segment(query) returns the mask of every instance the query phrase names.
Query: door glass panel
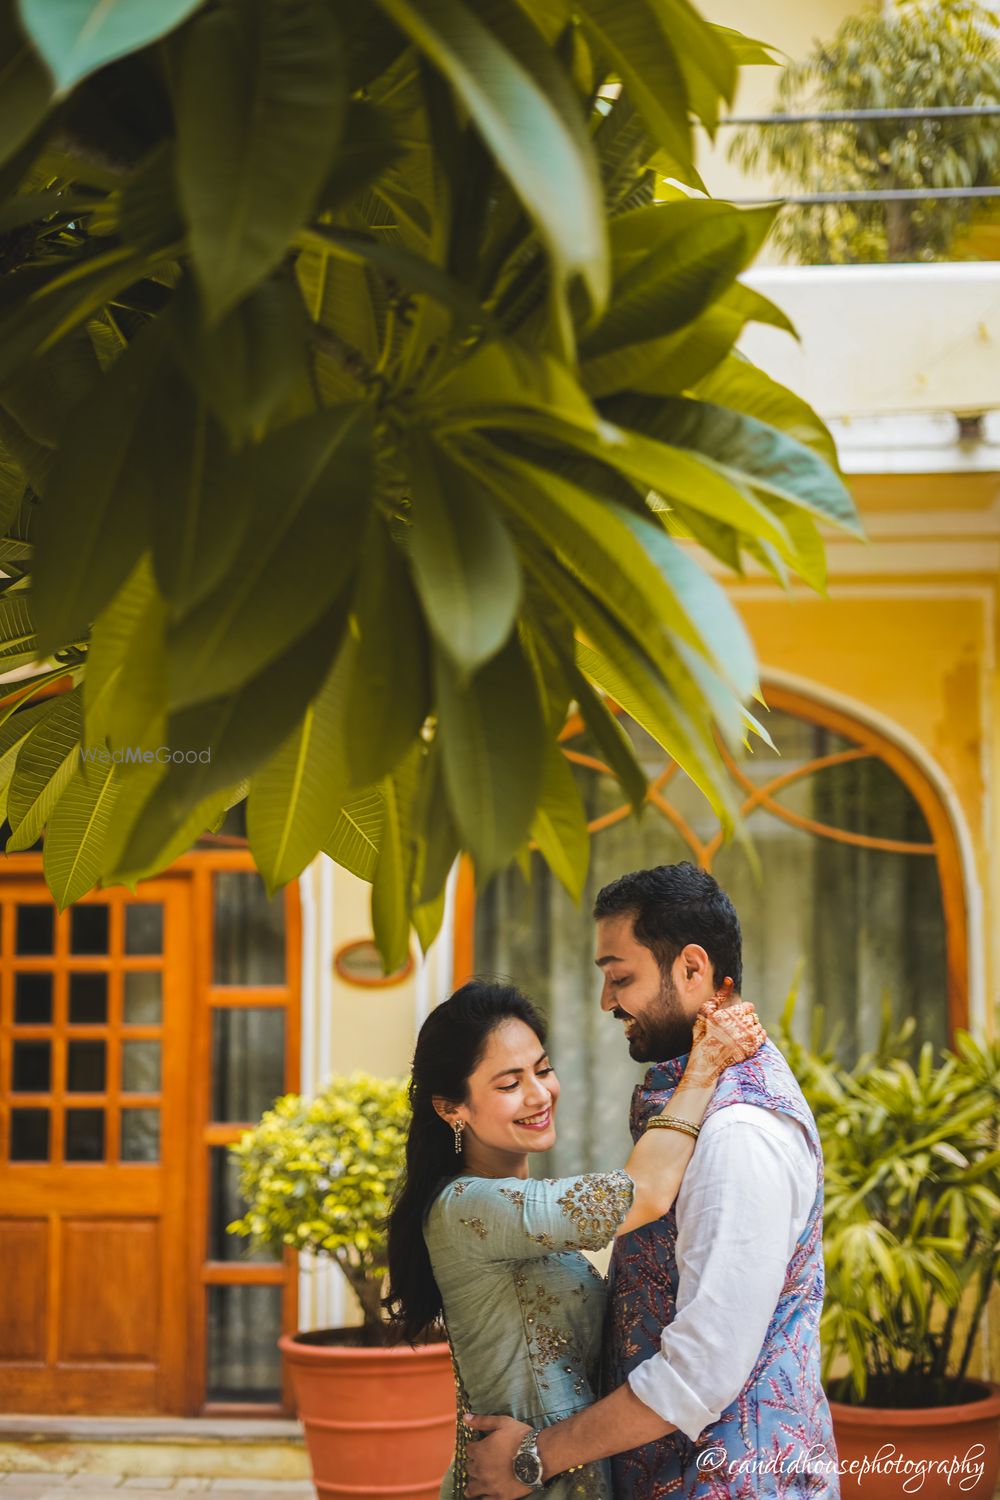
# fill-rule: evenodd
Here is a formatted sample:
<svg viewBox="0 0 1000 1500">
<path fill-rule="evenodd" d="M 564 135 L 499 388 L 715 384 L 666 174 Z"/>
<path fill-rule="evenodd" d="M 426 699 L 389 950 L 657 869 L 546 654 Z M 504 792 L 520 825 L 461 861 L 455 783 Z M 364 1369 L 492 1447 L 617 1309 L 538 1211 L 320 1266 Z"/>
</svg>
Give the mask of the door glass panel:
<svg viewBox="0 0 1000 1500">
<path fill-rule="evenodd" d="M 128 1092 L 158 1092 L 160 1087 L 160 1043 L 156 1041 L 127 1041 L 122 1043 L 122 1090 Z"/>
<path fill-rule="evenodd" d="M 146 902 L 129 905 L 125 909 L 125 953 L 131 955 L 157 955 L 163 952 L 163 907 L 161 903 Z"/>
<path fill-rule="evenodd" d="M 13 1108 L 11 1114 L 10 1161 L 15 1162 L 47 1161 L 49 1153 L 49 1110 L 38 1108 Z"/>
<path fill-rule="evenodd" d="M 160 1111 L 154 1108 L 126 1108 L 121 1111 L 121 1160 L 125 1162 L 157 1162 L 160 1157 Z"/>
<path fill-rule="evenodd" d="M 221 1122 L 256 1120 L 284 1090 L 285 1017 L 283 1007 L 220 1008 L 213 1011 L 212 1119 Z"/>
<path fill-rule="evenodd" d="M 162 1018 L 162 974 L 159 970 L 126 972 L 124 978 L 124 1025 L 159 1024 Z"/>
<path fill-rule="evenodd" d="M 55 908 L 50 904 L 28 904 L 18 905 L 16 929 L 16 952 L 25 955 L 51 955 L 54 951 L 54 928 Z"/>
<path fill-rule="evenodd" d="M 71 973 L 69 977 L 69 1024 L 103 1024 L 107 1022 L 107 999 L 108 977 L 103 971 L 83 973 Z"/>
<path fill-rule="evenodd" d="M 225 1146 L 210 1148 L 210 1197 L 208 1259 L 215 1261 L 232 1261 L 237 1260 L 275 1263 L 282 1259 L 282 1246 L 274 1246 L 250 1250 L 250 1239 L 226 1232 L 226 1225 L 243 1216 L 247 1206 L 238 1189 L 239 1163 L 229 1157 L 229 1149 Z"/>
<path fill-rule="evenodd" d="M 30 973 L 20 972 L 15 975 L 15 1000 L 14 1019 L 17 1024 L 50 1024 L 52 1020 L 52 987 L 53 977 L 51 973 Z"/>
<path fill-rule="evenodd" d="M 285 984 L 284 893 L 279 892 L 269 900 L 262 878 L 256 871 L 216 871 L 213 876 L 214 912 L 213 983 L 229 985 Z"/>
<path fill-rule="evenodd" d="M 72 953 L 82 955 L 104 955 L 108 953 L 109 928 L 109 907 L 105 904 L 88 904 L 71 907 L 70 949 Z"/>
<path fill-rule="evenodd" d="M 12 1092 L 47 1092 L 51 1086 L 51 1041 L 15 1040 L 13 1044 L 13 1069 Z"/>
<path fill-rule="evenodd" d="M 65 1155 L 67 1161 L 99 1161 L 104 1159 L 104 1110 L 92 1108 L 68 1108 L 66 1112 Z"/>
<path fill-rule="evenodd" d="M 281 1385 L 280 1357 L 276 1343 L 281 1331 L 281 1309 L 282 1287 L 230 1286 L 208 1287 L 208 1327 L 207 1398 L 216 1401 L 276 1401 L 280 1399 Z"/>
<path fill-rule="evenodd" d="M 67 1092 L 100 1092 L 106 1087 L 106 1044 L 102 1039 L 68 1042 L 67 1073 Z"/>
</svg>

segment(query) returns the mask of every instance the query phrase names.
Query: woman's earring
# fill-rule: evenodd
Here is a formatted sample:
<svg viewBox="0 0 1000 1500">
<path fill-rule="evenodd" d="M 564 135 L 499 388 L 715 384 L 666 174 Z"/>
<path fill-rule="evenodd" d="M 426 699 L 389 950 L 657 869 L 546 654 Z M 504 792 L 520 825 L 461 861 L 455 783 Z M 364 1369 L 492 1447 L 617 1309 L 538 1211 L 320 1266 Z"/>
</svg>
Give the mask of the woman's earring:
<svg viewBox="0 0 1000 1500">
<path fill-rule="evenodd" d="M 456 1155 L 462 1155 L 462 1137 L 465 1123 L 459 1120 L 453 1124 L 454 1140 L 454 1147 Z"/>
</svg>

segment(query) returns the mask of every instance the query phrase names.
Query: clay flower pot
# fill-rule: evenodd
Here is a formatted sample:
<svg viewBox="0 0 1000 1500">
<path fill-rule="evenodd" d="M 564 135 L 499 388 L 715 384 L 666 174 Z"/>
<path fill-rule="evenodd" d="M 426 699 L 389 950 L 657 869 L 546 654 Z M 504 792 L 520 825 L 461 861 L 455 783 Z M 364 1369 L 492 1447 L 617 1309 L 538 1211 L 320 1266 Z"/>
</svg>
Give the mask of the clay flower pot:
<svg viewBox="0 0 1000 1500">
<path fill-rule="evenodd" d="M 844 1500 L 856 1495 L 867 1500 L 897 1500 L 913 1494 L 933 1497 L 953 1494 L 963 1500 L 993 1500 L 1000 1470 L 1000 1385 L 968 1380 L 965 1384 L 978 1395 L 960 1405 L 899 1409 L 847 1405 L 831 1401 L 830 1406 L 841 1467 L 841 1492 Z M 863 1467 L 865 1460 L 871 1465 L 881 1464 L 880 1471 Z M 916 1472 L 921 1464 L 925 1467 L 922 1484 Z M 853 1460 L 858 1465 L 853 1474 L 849 1468 Z M 950 1480 L 947 1465 L 954 1465 Z"/>
<path fill-rule="evenodd" d="M 437 1500 L 442 1479 L 453 1453 L 456 1418 L 455 1385 L 447 1342 L 421 1346 L 367 1347 L 333 1342 L 343 1330 L 323 1330 L 318 1333 L 283 1335 L 278 1344 L 289 1366 L 319 1500 Z"/>
</svg>

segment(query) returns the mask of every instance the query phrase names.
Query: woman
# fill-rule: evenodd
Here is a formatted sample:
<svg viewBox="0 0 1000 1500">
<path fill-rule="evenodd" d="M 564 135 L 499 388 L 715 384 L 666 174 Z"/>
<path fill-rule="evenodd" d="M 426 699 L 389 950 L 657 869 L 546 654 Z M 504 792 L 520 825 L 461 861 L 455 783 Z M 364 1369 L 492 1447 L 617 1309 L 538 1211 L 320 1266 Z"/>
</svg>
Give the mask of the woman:
<svg viewBox="0 0 1000 1500">
<path fill-rule="evenodd" d="M 594 1402 L 605 1296 L 604 1281 L 579 1250 L 595 1250 L 667 1212 L 675 1199 L 703 1117 L 722 1068 L 753 1054 L 765 1039 L 752 1007 L 743 1001 L 720 1009 L 718 995 L 700 1011 L 687 1068 L 662 1118 L 667 1128 L 646 1129 L 622 1169 L 559 1179 L 528 1179 L 528 1156 L 548 1150 L 555 1142 L 554 1114 L 561 1089 L 545 1049 L 545 1023 L 527 999 L 512 986 L 473 980 L 429 1014 L 417 1039 L 410 1090 L 413 1113 L 407 1147 L 405 1175 L 389 1218 L 389 1314 L 411 1343 L 443 1312 L 455 1362 L 460 1411 L 455 1456 L 441 1489 L 442 1500 L 464 1496 L 466 1431 L 462 1411 L 508 1413 L 538 1429 Z M 608 1466 L 598 1462 L 558 1477 L 546 1491 L 551 1500 L 611 1500 Z"/>
</svg>

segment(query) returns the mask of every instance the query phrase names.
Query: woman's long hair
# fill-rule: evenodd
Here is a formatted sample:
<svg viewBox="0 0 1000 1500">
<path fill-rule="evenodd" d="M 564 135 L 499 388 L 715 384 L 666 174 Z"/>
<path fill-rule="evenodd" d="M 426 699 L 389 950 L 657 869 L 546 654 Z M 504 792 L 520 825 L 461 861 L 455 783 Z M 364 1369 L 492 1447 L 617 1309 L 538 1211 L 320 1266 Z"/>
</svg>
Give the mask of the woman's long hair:
<svg viewBox="0 0 1000 1500">
<path fill-rule="evenodd" d="M 388 1221 L 389 1289 L 384 1304 L 401 1337 L 412 1344 L 442 1313 L 442 1302 L 423 1235 L 424 1218 L 444 1181 L 461 1171 L 461 1158 L 455 1154 L 453 1129 L 435 1112 L 432 1101 L 436 1096 L 457 1104 L 467 1102 L 468 1080 L 482 1059 L 489 1037 L 497 1026 L 512 1018 L 523 1021 L 545 1045 L 546 1025 L 527 998 L 510 984 L 473 979 L 431 1012 L 422 1026 L 417 1039 L 409 1091 L 413 1114 L 406 1147 L 405 1167 Z"/>
</svg>

